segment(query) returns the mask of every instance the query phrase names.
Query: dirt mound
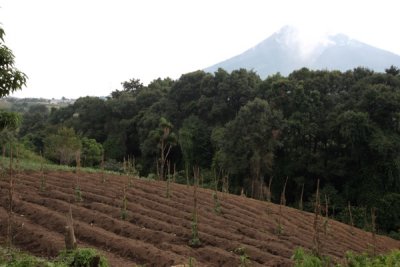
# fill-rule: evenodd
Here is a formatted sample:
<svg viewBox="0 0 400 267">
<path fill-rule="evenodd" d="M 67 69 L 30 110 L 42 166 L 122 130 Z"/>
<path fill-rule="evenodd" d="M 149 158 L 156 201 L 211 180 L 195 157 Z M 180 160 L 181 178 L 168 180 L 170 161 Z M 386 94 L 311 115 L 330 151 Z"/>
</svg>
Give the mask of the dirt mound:
<svg viewBox="0 0 400 267">
<path fill-rule="evenodd" d="M 77 174 L 60 172 L 46 173 L 46 188 L 44 192 L 40 191 L 40 173 L 21 173 L 15 178 L 14 211 L 13 222 L 14 244 L 23 249 L 42 256 L 53 257 L 64 247 L 64 227 L 66 223 L 65 215 L 71 204 L 75 231 L 79 246 L 90 246 L 100 250 L 109 260 L 112 266 L 131 266 L 135 264 L 146 264 L 146 266 L 169 266 L 183 264 L 188 264 L 190 258 L 194 259 L 198 266 L 238 266 L 240 262 L 240 255 L 247 255 L 251 266 L 290 266 L 294 263 L 290 259 L 295 248 L 301 246 L 309 249 L 313 248 L 314 229 L 313 231 L 314 214 L 303 212 L 290 208 L 277 205 L 228 194 L 218 193 L 221 209 L 221 214 L 214 211 L 213 190 L 197 189 L 199 222 L 198 226 L 201 246 L 197 248 L 190 247 L 193 203 L 193 187 L 170 183 L 170 197 L 166 198 L 166 183 L 137 179 L 133 179 L 133 185 L 128 187 L 128 176 L 107 175 L 107 181 L 102 184 L 100 174 L 79 173 L 79 183 L 83 201 L 77 202 L 75 195 L 75 189 Z M 343 257 L 346 251 L 351 250 L 356 252 L 371 251 L 373 240 L 371 234 L 332 220 L 325 222 L 321 220 L 319 236 L 322 254 L 338 259 Z M 3 239 L 6 234 L 8 198 L 8 178 L 0 178 L 0 235 Z M 376 252 L 383 252 L 400 247 L 400 242 L 381 236 L 376 236 Z M 126 187 L 127 207 L 126 220 L 121 220 L 121 211 L 124 187 Z"/>
</svg>

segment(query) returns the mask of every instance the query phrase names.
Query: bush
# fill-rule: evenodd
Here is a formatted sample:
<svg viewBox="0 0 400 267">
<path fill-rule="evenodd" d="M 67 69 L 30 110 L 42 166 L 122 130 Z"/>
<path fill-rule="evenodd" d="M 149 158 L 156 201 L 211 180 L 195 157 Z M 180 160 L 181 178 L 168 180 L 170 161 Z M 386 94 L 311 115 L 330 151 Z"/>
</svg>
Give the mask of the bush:
<svg viewBox="0 0 400 267">
<path fill-rule="evenodd" d="M 98 253 L 95 249 L 89 248 L 82 248 L 72 251 L 65 251 L 61 252 L 59 257 L 61 262 L 71 267 L 90 267 L 92 266 L 107 267 L 109 266 L 107 261 L 105 257 Z"/>
</svg>

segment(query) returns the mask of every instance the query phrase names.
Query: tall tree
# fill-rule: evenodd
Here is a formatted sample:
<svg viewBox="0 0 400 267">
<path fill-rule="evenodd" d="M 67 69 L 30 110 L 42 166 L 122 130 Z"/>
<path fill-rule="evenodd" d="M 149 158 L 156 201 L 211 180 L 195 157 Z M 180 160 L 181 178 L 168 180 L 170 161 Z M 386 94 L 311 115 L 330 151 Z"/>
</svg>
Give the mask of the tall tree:
<svg viewBox="0 0 400 267">
<path fill-rule="evenodd" d="M 0 97 L 6 96 L 13 92 L 22 88 L 26 83 L 27 76 L 15 67 L 15 58 L 11 50 L 5 45 L 4 40 L 5 32 L 0 26 Z M 0 116 L 0 129 L 3 129 L 8 126 L 15 128 L 20 124 L 20 118 L 17 114 L 1 111 Z"/>
<path fill-rule="evenodd" d="M 252 101 L 248 102 L 245 106 L 241 108 L 235 119 L 226 124 L 222 137 L 220 149 L 223 154 L 224 164 L 225 168 L 239 177 L 245 177 L 246 174 L 251 173 L 250 181 L 247 184 L 247 188 L 251 191 L 251 195 L 255 196 L 255 184 L 266 175 L 271 174 L 274 151 L 279 142 L 278 140 L 280 132 L 282 128 L 282 116 L 280 112 L 271 108 L 266 100 L 257 98 Z"/>
</svg>

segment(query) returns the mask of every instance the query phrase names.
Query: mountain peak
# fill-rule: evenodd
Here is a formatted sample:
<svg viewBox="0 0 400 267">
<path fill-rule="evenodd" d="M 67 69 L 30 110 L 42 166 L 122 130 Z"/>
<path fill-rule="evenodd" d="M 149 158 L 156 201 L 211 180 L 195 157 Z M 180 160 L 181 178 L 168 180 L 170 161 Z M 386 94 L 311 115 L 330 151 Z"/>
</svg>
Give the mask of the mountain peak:
<svg viewBox="0 0 400 267">
<path fill-rule="evenodd" d="M 332 69 L 344 71 L 361 66 L 380 72 L 391 65 L 400 66 L 400 56 L 368 45 L 353 39 L 344 34 L 331 35 L 289 25 L 286 25 L 276 32 L 252 48 L 239 55 L 210 67 L 205 70 L 211 72 L 215 71 L 219 68 L 223 68 L 228 71 L 241 68 L 251 69 L 255 71 L 263 78 L 278 72 L 286 76 L 294 70 L 304 67 L 312 69 Z"/>
</svg>

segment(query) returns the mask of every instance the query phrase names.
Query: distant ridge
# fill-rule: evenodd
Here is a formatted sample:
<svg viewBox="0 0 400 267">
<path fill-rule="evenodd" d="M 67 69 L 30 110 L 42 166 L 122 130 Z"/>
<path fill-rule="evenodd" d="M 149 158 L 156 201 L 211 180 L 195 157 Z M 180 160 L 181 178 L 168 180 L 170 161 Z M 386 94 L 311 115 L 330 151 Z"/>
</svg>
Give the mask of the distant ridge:
<svg viewBox="0 0 400 267">
<path fill-rule="evenodd" d="M 400 67 L 400 56 L 388 51 L 377 48 L 353 39 L 343 34 L 331 35 L 310 40 L 303 36 L 299 30 L 290 26 L 285 26 L 279 31 L 275 33 L 254 47 L 238 55 L 209 67 L 204 70 L 208 72 L 215 72 L 218 68 L 222 68 L 230 72 L 236 69 L 243 68 L 256 71 L 263 78 L 278 72 L 286 76 L 294 70 L 304 67 L 312 69 L 322 69 L 346 71 L 360 66 L 365 67 L 378 72 L 381 72 L 392 65 Z"/>
</svg>

